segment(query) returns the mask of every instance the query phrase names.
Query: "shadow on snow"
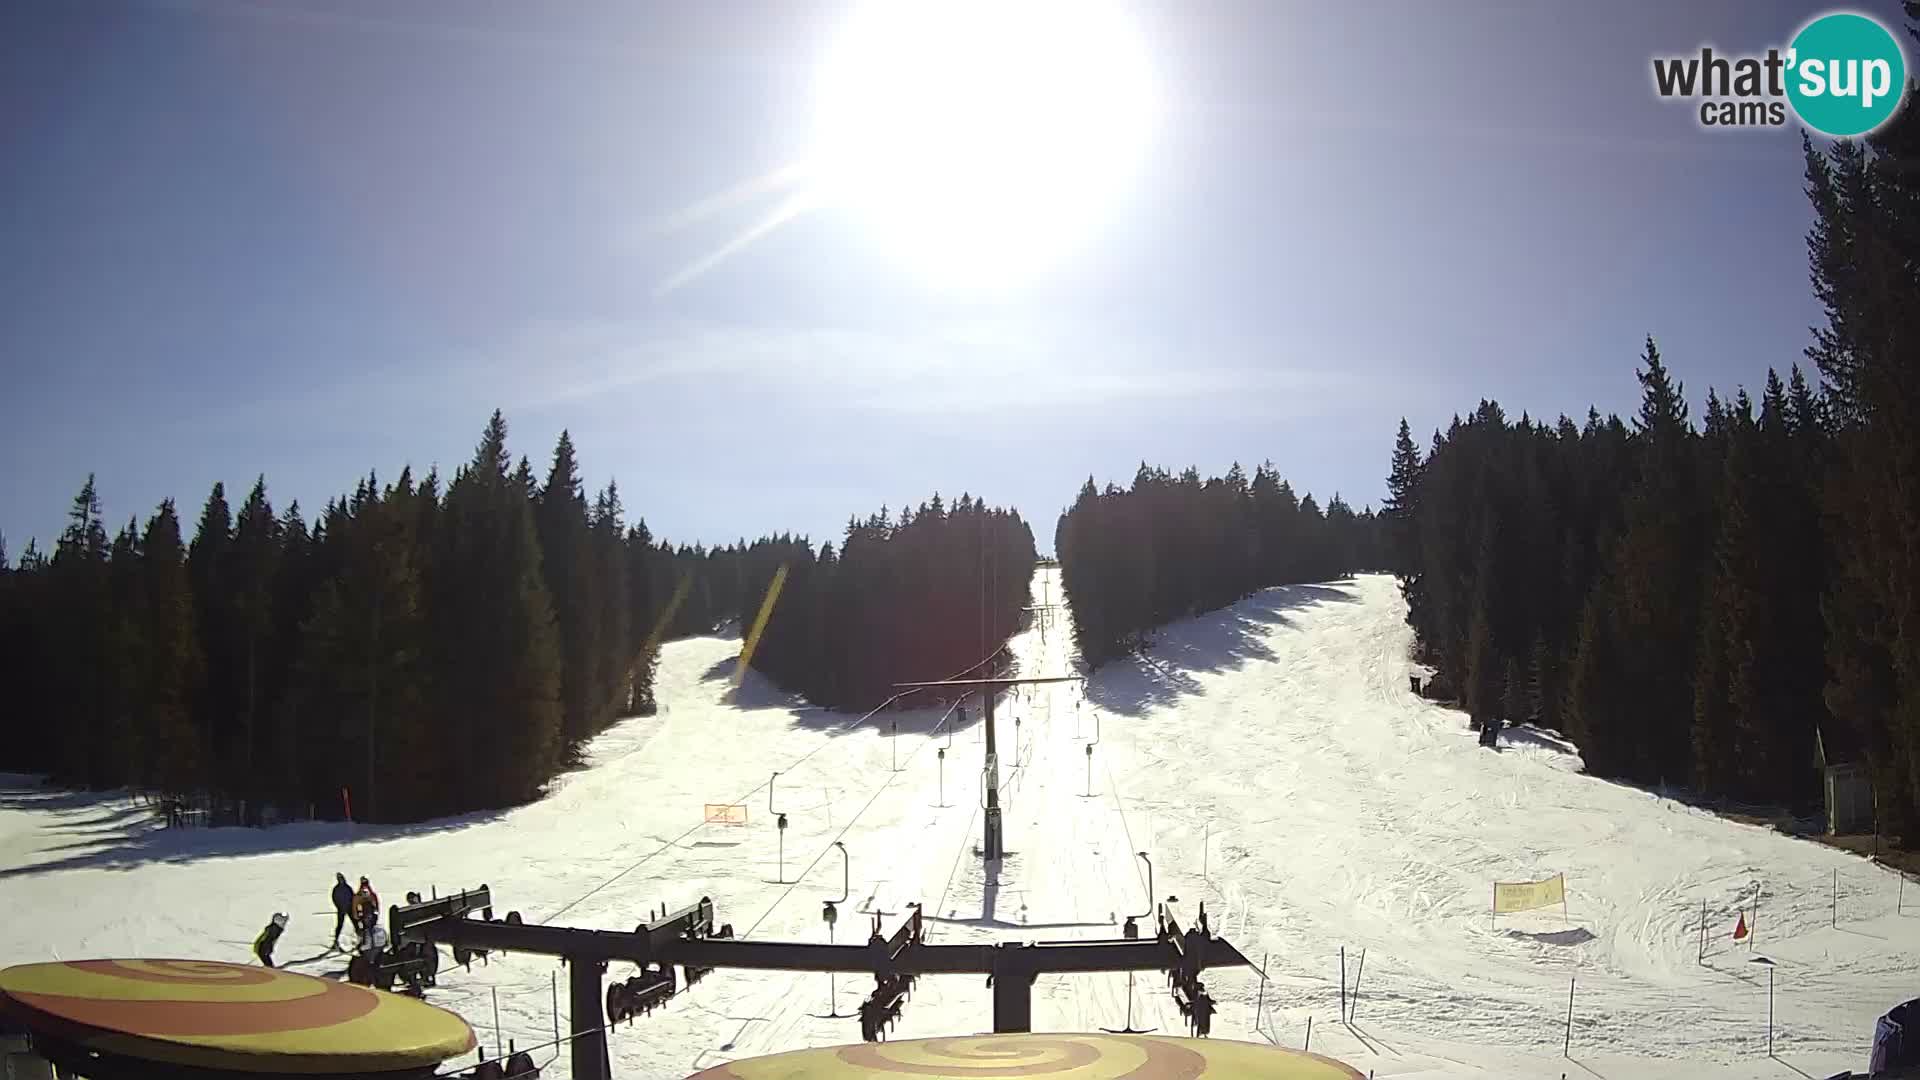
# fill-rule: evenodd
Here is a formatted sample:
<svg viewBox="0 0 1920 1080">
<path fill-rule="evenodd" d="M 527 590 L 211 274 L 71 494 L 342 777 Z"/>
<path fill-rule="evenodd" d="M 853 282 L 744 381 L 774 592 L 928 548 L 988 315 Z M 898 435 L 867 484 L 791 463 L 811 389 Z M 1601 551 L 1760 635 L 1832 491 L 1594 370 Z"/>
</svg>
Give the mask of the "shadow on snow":
<svg viewBox="0 0 1920 1080">
<path fill-rule="evenodd" d="M 44 846 L 20 863 L 0 869 L 0 879 L 82 868 L 125 870 L 156 863 L 186 864 L 208 859 L 311 850 L 464 829 L 500 818 L 504 810 L 483 811 L 412 824 L 380 825 L 319 821 L 290 823 L 267 827 L 166 828 L 151 809 L 132 805 L 126 792 L 79 792 L 45 786 L 34 777 L 11 774 L 0 777 L 0 809 L 57 812 L 65 819 L 48 830 L 50 836 L 66 835 L 74 839 Z"/>
<path fill-rule="evenodd" d="M 1270 587 L 1227 607 L 1168 624 L 1156 630 L 1154 640 L 1141 651 L 1103 665 L 1097 680 L 1089 682 L 1088 699 L 1102 708 L 1126 715 L 1139 715 L 1202 689 L 1197 675 L 1236 669 L 1248 662 L 1278 659 L 1265 641 L 1274 628 L 1291 624 L 1287 612 L 1328 603 L 1356 603 L 1359 597 L 1337 584 L 1301 584 Z"/>
<path fill-rule="evenodd" d="M 861 725 L 854 722 L 871 710 L 854 711 L 826 708 L 812 704 L 802 694 L 783 690 L 759 671 L 747 669 L 738 685 L 729 687 L 721 697 L 722 703 L 741 709 L 778 709 L 792 713 L 792 726 L 837 735 L 868 729 L 887 736 L 897 727 L 899 733 L 919 735 L 945 729 L 939 727 L 948 710 L 948 700 L 929 698 L 927 691 L 907 697 L 894 706 L 875 713 Z M 739 665 L 738 653 L 714 662 L 701 677 L 703 682 L 731 682 Z M 952 731 L 963 732 L 980 725 L 981 717 L 977 703 L 970 701 L 964 725 L 957 711 L 949 721 Z M 1004 696 L 997 708 L 997 716 L 1002 720 L 1018 714 L 1019 705 L 1009 706 Z"/>
</svg>

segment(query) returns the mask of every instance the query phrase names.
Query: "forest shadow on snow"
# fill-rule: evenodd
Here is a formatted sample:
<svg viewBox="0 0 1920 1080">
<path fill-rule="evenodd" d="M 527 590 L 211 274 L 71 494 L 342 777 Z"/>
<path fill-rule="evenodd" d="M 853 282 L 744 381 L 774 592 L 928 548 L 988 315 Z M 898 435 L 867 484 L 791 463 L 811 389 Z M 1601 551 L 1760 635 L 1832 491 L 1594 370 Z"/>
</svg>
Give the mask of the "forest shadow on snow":
<svg viewBox="0 0 1920 1080">
<path fill-rule="evenodd" d="M 126 792 L 84 792 L 48 786 L 33 776 L 6 774 L 0 777 L 0 811 L 34 811 L 58 814 L 60 819 L 47 825 L 41 834 L 48 842 L 13 866 L 0 867 L 0 880 L 62 870 L 85 869 L 125 870 L 156 863 L 186 864 L 208 859 L 313 850 L 458 830 L 498 819 L 506 810 L 481 811 L 412 824 L 378 825 L 323 821 L 287 823 L 269 827 L 166 828 L 153 807 L 136 805 Z"/>
<path fill-rule="evenodd" d="M 1265 640 L 1274 628 L 1292 624 L 1287 613 L 1326 603 L 1356 603 L 1360 598 L 1337 583 L 1272 586 L 1227 607 L 1175 622 L 1156 630 L 1152 639 L 1141 651 L 1102 665 L 1098 679 L 1088 682 L 1087 699 L 1102 708 L 1125 715 L 1141 715 L 1153 707 L 1170 704 L 1201 689 L 1198 675 L 1237 669 L 1248 662 L 1277 659 Z"/>
<path fill-rule="evenodd" d="M 940 726 L 948 711 L 948 700 L 929 698 L 926 691 L 905 698 L 895 706 L 875 712 L 865 723 L 854 723 L 870 710 L 852 711 L 826 708 L 809 703 L 802 694 L 782 690 L 762 673 L 749 668 L 739 685 L 724 690 L 720 701 L 741 709 L 777 709 L 790 712 L 792 726 L 839 736 L 866 729 L 890 736 L 896 728 L 900 734 L 923 734 L 945 729 Z M 737 653 L 714 663 L 702 676 L 702 682 L 723 682 L 732 680 L 739 660 Z M 956 711 L 949 722 L 952 730 L 960 733 L 980 725 L 981 719 L 979 707 L 969 704 L 964 724 Z M 1000 709 L 1007 708 L 1003 698 Z"/>
</svg>

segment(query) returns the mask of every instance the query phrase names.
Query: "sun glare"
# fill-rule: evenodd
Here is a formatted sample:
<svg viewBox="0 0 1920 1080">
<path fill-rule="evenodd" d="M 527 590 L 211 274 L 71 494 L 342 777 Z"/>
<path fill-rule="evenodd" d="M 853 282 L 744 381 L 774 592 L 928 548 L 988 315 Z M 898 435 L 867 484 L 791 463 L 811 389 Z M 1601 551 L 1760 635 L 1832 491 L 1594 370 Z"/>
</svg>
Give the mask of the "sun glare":
<svg viewBox="0 0 1920 1080">
<path fill-rule="evenodd" d="M 820 75 L 815 180 L 826 203 L 853 213 L 895 254 L 939 285 L 991 287 L 1024 279 L 1056 263 L 1092 232 L 1137 173 L 1155 126 L 1156 99 L 1147 51 L 1138 30 L 1116 5 L 1100 0 L 883 0 L 860 9 L 837 41 Z"/>
</svg>

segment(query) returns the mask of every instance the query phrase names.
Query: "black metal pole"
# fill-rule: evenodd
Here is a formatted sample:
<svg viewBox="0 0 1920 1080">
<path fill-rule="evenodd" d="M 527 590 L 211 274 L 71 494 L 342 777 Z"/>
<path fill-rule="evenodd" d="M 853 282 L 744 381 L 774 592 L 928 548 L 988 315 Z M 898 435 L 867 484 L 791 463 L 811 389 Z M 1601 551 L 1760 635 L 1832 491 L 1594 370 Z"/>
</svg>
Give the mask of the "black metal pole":
<svg viewBox="0 0 1920 1080">
<path fill-rule="evenodd" d="M 1018 952 L 1027 946 L 1001 944 L 992 947 L 994 1033 L 1030 1032 L 1031 1028 L 1031 988 L 1037 971 Z"/>
<path fill-rule="evenodd" d="M 570 963 L 570 1024 L 572 1031 L 571 1073 L 578 1080 L 611 1080 L 604 1027 L 600 1022 L 602 1006 L 601 976 L 605 966 L 603 962 L 574 957 Z"/>
<path fill-rule="evenodd" d="M 1566 1030 L 1565 1044 L 1563 1048 L 1563 1056 L 1570 1057 L 1571 1023 L 1573 1015 L 1574 993 L 1574 978 L 1570 976 L 1569 993 L 1569 999 Z"/>
<path fill-rule="evenodd" d="M 983 833 L 983 858 L 988 861 L 996 861 L 1002 858 L 1004 841 L 1002 827 L 1002 817 L 997 788 L 999 779 L 994 719 L 996 690 L 990 689 L 985 693 L 984 718 L 984 731 L 986 762 L 986 800 Z"/>
<path fill-rule="evenodd" d="M 1355 977 L 1353 989 L 1349 1005 L 1348 1019 L 1351 1020 L 1357 1011 L 1360 985 L 1364 974 L 1364 962 L 1367 950 L 1363 947 Z"/>
</svg>

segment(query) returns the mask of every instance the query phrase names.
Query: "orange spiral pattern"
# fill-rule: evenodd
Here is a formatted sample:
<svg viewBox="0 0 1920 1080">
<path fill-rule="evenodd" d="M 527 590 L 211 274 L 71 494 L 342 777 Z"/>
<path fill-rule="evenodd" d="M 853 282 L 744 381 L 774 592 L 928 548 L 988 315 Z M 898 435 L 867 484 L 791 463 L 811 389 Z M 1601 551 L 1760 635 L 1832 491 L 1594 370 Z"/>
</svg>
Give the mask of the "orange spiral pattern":
<svg viewBox="0 0 1920 1080">
<path fill-rule="evenodd" d="M 73 961 L 66 965 L 69 969 L 142 981 L 208 986 L 260 985 L 273 982 L 275 973 L 272 969 L 241 966 L 227 963 L 192 960 L 163 960 L 109 960 Z"/>
<path fill-rule="evenodd" d="M 1284 1080 L 1357 1080 L 1362 1075 L 1342 1063 L 1316 1055 L 1232 1041 L 1107 1034 L 1016 1034 L 900 1041 L 798 1051 L 732 1062 L 703 1071 L 688 1080 L 872 1080 L 902 1076 L 964 1080 L 1047 1078 L 1051 1080 Z"/>
<path fill-rule="evenodd" d="M 239 1061 L 255 1072 L 266 1062 L 281 1070 L 307 1072 L 350 1071 L 430 1065 L 472 1049 L 473 1032 L 460 1017 L 411 998 L 281 970 L 211 961 L 164 959 L 122 959 L 23 965 L 0 971 L 0 1004 L 27 1026 L 92 1049 L 139 1059 L 214 1068 L 233 1067 Z"/>
</svg>

